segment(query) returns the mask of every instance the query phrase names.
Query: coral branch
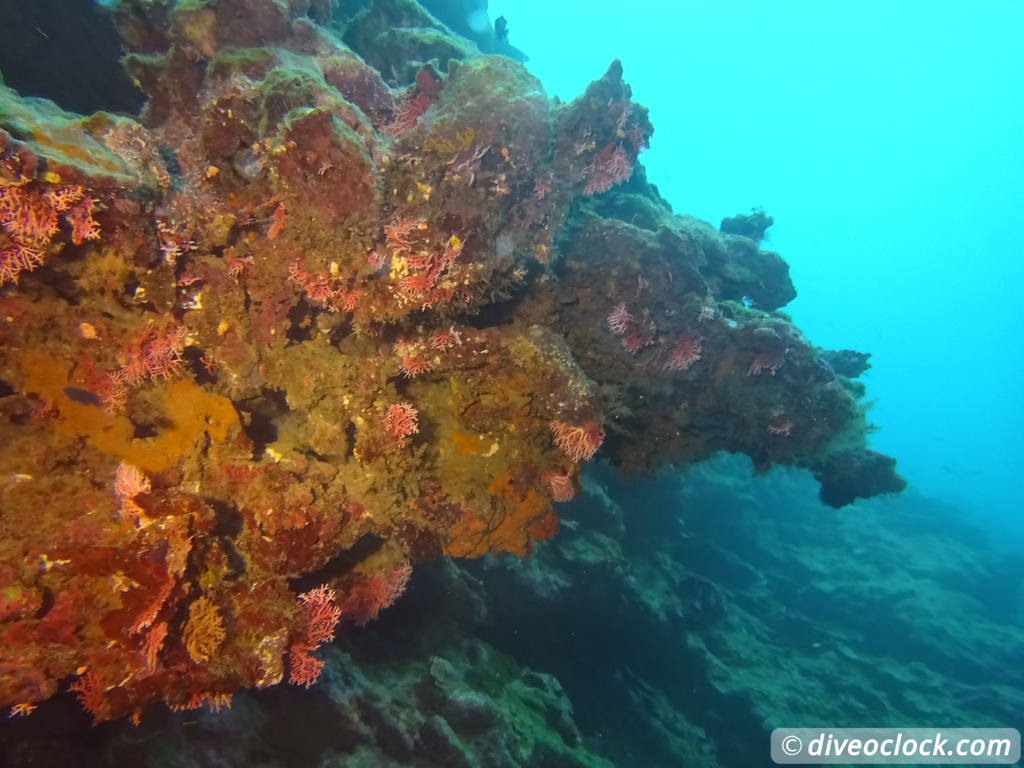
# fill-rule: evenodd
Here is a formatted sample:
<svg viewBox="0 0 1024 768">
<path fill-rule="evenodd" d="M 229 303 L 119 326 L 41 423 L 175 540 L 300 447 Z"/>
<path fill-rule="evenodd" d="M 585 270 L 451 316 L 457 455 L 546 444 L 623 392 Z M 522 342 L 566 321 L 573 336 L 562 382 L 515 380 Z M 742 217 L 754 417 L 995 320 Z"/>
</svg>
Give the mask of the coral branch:
<svg viewBox="0 0 1024 768">
<path fill-rule="evenodd" d="M 583 426 L 573 426 L 555 419 L 550 425 L 556 445 L 573 461 L 584 462 L 592 458 L 604 440 L 605 432 L 597 423 L 590 422 Z"/>
<path fill-rule="evenodd" d="M 383 424 L 386 432 L 396 440 L 396 444 L 401 448 L 406 445 L 406 438 L 419 432 L 418 410 L 409 403 L 390 404 L 383 418 Z"/>
</svg>

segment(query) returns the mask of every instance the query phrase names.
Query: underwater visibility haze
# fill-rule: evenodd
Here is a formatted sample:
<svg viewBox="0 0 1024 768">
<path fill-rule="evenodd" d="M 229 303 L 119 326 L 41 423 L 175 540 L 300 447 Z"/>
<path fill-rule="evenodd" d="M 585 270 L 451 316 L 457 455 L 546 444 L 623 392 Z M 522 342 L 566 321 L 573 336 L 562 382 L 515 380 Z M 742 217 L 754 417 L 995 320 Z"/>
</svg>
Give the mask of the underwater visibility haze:
<svg viewBox="0 0 1024 768">
<path fill-rule="evenodd" d="M 455 0 L 0 0 L 0 708 L 0 766 L 680 766 L 738 768 L 774 765 L 782 728 L 1020 729 L 1024 716 L 1024 527 L 1019 514 L 1022 281 L 1024 3 L 655 2 L 613 3 Z"/>
</svg>

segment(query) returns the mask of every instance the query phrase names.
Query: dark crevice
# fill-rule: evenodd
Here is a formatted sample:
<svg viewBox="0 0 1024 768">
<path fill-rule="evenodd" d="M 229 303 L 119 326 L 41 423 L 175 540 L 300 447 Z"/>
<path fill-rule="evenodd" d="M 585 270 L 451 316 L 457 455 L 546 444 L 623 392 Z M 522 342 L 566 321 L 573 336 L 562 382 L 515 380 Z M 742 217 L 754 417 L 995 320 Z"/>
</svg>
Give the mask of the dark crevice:
<svg viewBox="0 0 1024 768">
<path fill-rule="evenodd" d="M 345 459 L 350 459 L 354 457 L 357 435 L 357 428 L 355 422 L 349 421 L 345 428 L 347 450 Z"/>
<path fill-rule="evenodd" d="M 40 620 L 46 616 L 52 608 L 55 602 L 55 597 L 53 591 L 48 587 L 44 587 L 42 590 L 42 597 L 40 606 L 33 618 L 36 620 Z"/>
<path fill-rule="evenodd" d="M 304 592 L 331 581 L 349 572 L 356 566 L 379 549 L 385 543 L 382 538 L 374 534 L 366 534 L 356 541 L 351 548 L 334 557 L 318 570 L 290 580 L 290 585 L 293 591 Z"/>
<path fill-rule="evenodd" d="M 328 462 L 328 458 L 324 455 L 307 446 L 298 448 L 298 451 L 304 455 L 309 457 L 319 462 L 325 463 Z"/>
<path fill-rule="evenodd" d="M 230 504 L 219 500 L 206 499 L 207 503 L 213 508 L 216 514 L 216 520 L 214 534 L 221 537 L 235 538 L 241 533 L 244 521 L 240 512 Z"/>
<path fill-rule="evenodd" d="M 188 346 L 182 352 L 182 356 L 188 365 L 190 371 L 196 383 L 202 386 L 208 385 L 216 383 L 217 378 L 205 363 L 205 354 L 203 349 L 197 346 Z"/>
<path fill-rule="evenodd" d="M 133 423 L 133 430 L 132 439 L 142 439 L 155 437 L 159 434 L 159 430 L 155 425 L 147 423 Z"/>
<path fill-rule="evenodd" d="M 246 564 L 244 559 L 235 547 L 234 541 L 241 533 L 244 522 L 242 515 L 235 507 L 223 501 L 211 499 L 204 500 L 212 507 L 216 515 L 213 533 L 220 543 L 228 559 L 229 567 L 228 578 L 235 579 L 241 577 L 246 571 Z"/>
<path fill-rule="evenodd" d="M 466 324 L 478 329 L 484 329 L 507 325 L 515 321 L 519 301 L 518 297 L 513 297 L 483 306 L 478 313 L 466 318 Z"/>
<path fill-rule="evenodd" d="M 286 335 L 290 342 L 300 343 L 311 340 L 313 337 L 312 328 L 312 320 L 308 305 L 304 301 L 300 301 L 298 304 L 291 308 L 287 314 L 290 324 Z"/>
<path fill-rule="evenodd" d="M 278 432 L 275 422 L 289 411 L 285 393 L 279 390 L 264 389 L 260 396 L 237 402 L 236 407 L 243 415 L 243 430 L 253 443 L 253 459 L 258 460 L 268 446 L 277 440 Z"/>
</svg>

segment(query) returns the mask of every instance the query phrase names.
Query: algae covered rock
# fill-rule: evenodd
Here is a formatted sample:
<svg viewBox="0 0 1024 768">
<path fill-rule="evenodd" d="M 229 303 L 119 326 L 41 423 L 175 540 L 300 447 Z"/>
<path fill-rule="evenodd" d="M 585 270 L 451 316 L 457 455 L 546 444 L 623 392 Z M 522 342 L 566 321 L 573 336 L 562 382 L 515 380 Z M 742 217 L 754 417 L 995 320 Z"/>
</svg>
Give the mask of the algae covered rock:
<svg viewBox="0 0 1024 768">
<path fill-rule="evenodd" d="M 761 469 L 779 462 L 813 469 L 831 504 L 903 487 L 890 459 L 870 452 L 858 393 L 778 309 L 793 295 L 785 263 L 750 240 L 671 213 L 636 169 L 653 130 L 645 108 L 633 102 L 618 61 L 571 104 L 554 104 L 520 62 L 474 52 L 411 0 L 377 0 L 342 28 L 325 26 L 331 8 L 296 0 L 121 0 L 111 11 L 129 52 L 124 64 L 148 97 L 140 117 L 70 115 L 47 102 L 0 92 L 0 400 L 4 494 L 0 558 L 12 591 L 0 627 L 5 669 L 33 671 L 3 676 L 0 704 L 30 709 L 66 680 L 94 719 L 141 718 L 156 701 L 176 709 L 223 708 L 238 689 L 318 681 L 335 627 L 370 623 L 401 597 L 416 565 L 444 556 L 527 555 L 559 530 L 555 507 L 577 495 L 583 465 L 600 453 L 632 470 L 696 461 L 720 449 L 749 453 Z M 476 690 L 450 691 L 433 715 L 396 740 L 423 739 L 454 755 L 464 734 L 479 735 L 501 716 Z M 576 738 L 554 686 L 535 681 L 512 697 L 559 734 L 562 746 L 537 737 L 516 760 L 558 761 Z M 614 546 L 596 539 L 577 559 L 599 559 Z"/>
</svg>

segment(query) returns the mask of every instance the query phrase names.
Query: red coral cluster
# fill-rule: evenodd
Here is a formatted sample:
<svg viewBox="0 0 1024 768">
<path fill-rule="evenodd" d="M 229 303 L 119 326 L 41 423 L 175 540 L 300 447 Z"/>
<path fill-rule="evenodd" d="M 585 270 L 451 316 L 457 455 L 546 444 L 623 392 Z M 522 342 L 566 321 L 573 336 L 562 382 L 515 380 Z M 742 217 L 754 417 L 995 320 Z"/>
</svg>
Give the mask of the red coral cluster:
<svg viewBox="0 0 1024 768">
<path fill-rule="evenodd" d="M 379 572 L 368 580 L 349 589 L 346 595 L 343 605 L 344 614 L 355 621 L 361 626 L 378 617 L 381 610 L 391 606 L 405 591 L 412 573 L 411 563 L 404 562 L 391 569 Z"/>
<path fill-rule="evenodd" d="M 419 432 L 418 411 L 412 404 L 408 402 L 393 404 L 388 407 L 382 420 L 385 431 L 395 440 L 398 447 L 404 447 L 408 437 Z"/>
<path fill-rule="evenodd" d="M 605 192 L 614 186 L 628 180 L 631 176 L 633 171 L 633 164 L 620 144 L 607 144 L 596 153 L 586 171 L 584 195 L 593 195 Z"/>
<path fill-rule="evenodd" d="M 122 462 L 118 466 L 115 476 L 114 487 L 114 492 L 120 501 L 120 513 L 124 516 L 136 519 L 144 512 L 135 501 L 136 497 L 151 490 L 150 480 L 135 466 Z"/>
<path fill-rule="evenodd" d="M 9 244 L 0 248 L 0 285 L 10 282 L 17 283 L 21 272 L 34 270 L 44 262 L 47 248 L 59 230 L 59 217 L 61 213 L 71 229 L 70 237 L 73 244 L 79 245 L 86 241 L 100 239 L 100 226 L 93 216 L 98 204 L 97 199 L 86 196 L 82 186 L 57 186 L 45 184 L 0 186 L 0 225 L 9 238 Z"/>
<path fill-rule="evenodd" d="M 125 362 L 121 367 L 108 375 L 102 384 L 100 396 L 108 410 L 117 411 L 123 408 L 129 391 L 144 382 L 169 379 L 182 373 L 184 360 L 182 356 L 187 332 L 182 327 L 169 324 L 161 327 L 149 328 L 133 341 L 124 352 Z"/>
<path fill-rule="evenodd" d="M 323 661 L 313 656 L 312 652 L 333 639 L 335 630 L 343 612 L 342 608 L 337 605 L 335 592 L 325 585 L 319 587 L 299 595 L 298 599 L 302 606 L 305 623 L 304 631 L 300 637 L 292 641 L 289 653 L 289 679 L 291 683 L 308 687 L 316 683 L 324 665 Z"/>
<path fill-rule="evenodd" d="M 403 377 L 408 378 L 413 378 L 422 374 L 430 371 L 434 364 L 428 359 L 422 356 L 416 355 L 410 355 L 401 358 L 400 363 L 400 369 Z"/>
<path fill-rule="evenodd" d="M 572 478 L 566 475 L 550 471 L 541 474 L 542 479 L 548 484 L 551 494 L 553 500 L 557 502 L 566 502 L 572 500 L 576 494 L 576 490 Z"/>
<path fill-rule="evenodd" d="M 609 314 L 607 320 L 609 330 L 615 335 L 620 337 L 625 335 L 635 321 L 634 317 L 628 310 L 627 304 L 624 302 L 617 305 Z"/>
<path fill-rule="evenodd" d="M 341 285 L 339 280 L 325 273 L 317 272 L 309 272 L 303 269 L 299 262 L 295 261 L 289 267 L 288 278 L 305 291 L 311 301 L 317 305 L 333 312 L 353 312 L 363 294 L 360 290 Z"/>
<path fill-rule="evenodd" d="M 683 335 L 676 343 L 672 349 L 664 365 L 665 370 L 678 371 L 686 371 L 696 362 L 701 359 L 703 339 L 699 335 L 688 332 Z"/>
<path fill-rule="evenodd" d="M 785 349 L 772 349 L 760 352 L 753 358 L 748 368 L 747 375 L 752 376 L 758 376 L 766 372 L 773 377 L 785 362 Z"/>
<path fill-rule="evenodd" d="M 605 435 L 605 430 L 595 422 L 589 422 L 582 426 L 574 426 L 558 420 L 553 420 L 550 425 L 556 445 L 573 461 L 584 462 L 592 458 L 603 442 Z"/>
<path fill-rule="evenodd" d="M 400 240 L 398 245 L 392 244 L 395 254 L 403 260 L 410 273 L 399 281 L 397 295 L 401 301 L 426 309 L 452 300 L 458 291 L 456 282 L 444 279 L 449 277 L 452 268 L 463 249 L 463 242 L 453 234 L 441 246 L 422 239 L 418 247 L 406 245 Z"/>
<path fill-rule="evenodd" d="M 654 343 L 656 329 L 654 323 L 648 318 L 639 319 L 629 311 L 627 304 L 623 302 L 615 306 L 607 318 L 608 327 L 612 334 L 619 337 L 623 348 L 632 355 L 644 348 Z"/>
</svg>

